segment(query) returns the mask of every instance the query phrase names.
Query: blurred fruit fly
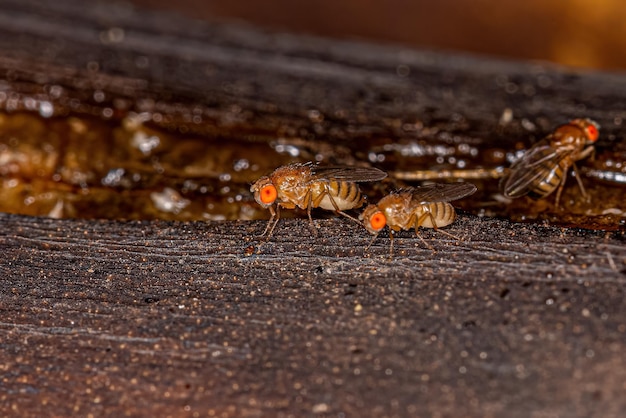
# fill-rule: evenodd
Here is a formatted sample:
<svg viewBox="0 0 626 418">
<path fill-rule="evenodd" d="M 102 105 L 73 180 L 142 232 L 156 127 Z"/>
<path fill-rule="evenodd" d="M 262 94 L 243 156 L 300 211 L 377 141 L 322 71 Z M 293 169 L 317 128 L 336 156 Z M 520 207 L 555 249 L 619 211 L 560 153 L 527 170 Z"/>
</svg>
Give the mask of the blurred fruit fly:
<svg viewBox="0 0 626 418">
<path fill-rule="evenodd" d="M 456 215 L 454 208 L 449 202 L 471 195 L 478 189 L 471 183 L 461 183 L 441 184 L 437 183 L 413 188 L 405 188 L 397 190 L 382 198 L 376 205 L 370 204 L 362 213 L 359 218 L 363 221 L 365 228 L 374 235 L 370 247 L 380 232 L 386 225 L 390 227 L 390 257 L 393 253 L 393 231 L 415 229 L 416 234 L 426 245 L 430 247 L 419 234 L 418 228 L 422 227 L 438 229 L 454 222 Z M 449 235 L 443 231 L 439 231 Z"/>
<path fill-rule="evenodd" d="M 268 176 L 262 177 L 251 186 L 256 202 L 265 208 L 269 208 L 271 216 L 263 234 L 271 235 L 280 217 L 280 208 L 291 209 L 299 208 L 306 209 L 311 224 L 315 232 L 315 225 L 311 217 L 311 208 L 319 208 L 334 211 L 358 222 L 358 221 L 343 211 L 361 207 L 365 201 L 356 182 L 369 182 L 383 180 L 388 174 L 376 168 L 348 167 L 346 166 L 320 167 L 311 163 L 295 163 L 278 168 Z"/>
<path fill-rule="evenodd" d="M 593 143 L 599 138 L 599 125 L 594 121 L 587 119 L 574 119 L 568 123 L 560 126 L 525 152 L 523 156 L 511 166 L 509 174 L 503 178 L 500 185 L 505 197 L 516 198 L 526 195 L 536 198 L 542 198 L 548 196 L 556 190 L 556 206 L 558 206 L 563 188 L 565 184 L 569 168 L 573 166 L 577 181 L 583 196 L 587 198 L 587 194 L 580 178 L 575 162 L 591 155 L 594 151 Z"/>
</svg>

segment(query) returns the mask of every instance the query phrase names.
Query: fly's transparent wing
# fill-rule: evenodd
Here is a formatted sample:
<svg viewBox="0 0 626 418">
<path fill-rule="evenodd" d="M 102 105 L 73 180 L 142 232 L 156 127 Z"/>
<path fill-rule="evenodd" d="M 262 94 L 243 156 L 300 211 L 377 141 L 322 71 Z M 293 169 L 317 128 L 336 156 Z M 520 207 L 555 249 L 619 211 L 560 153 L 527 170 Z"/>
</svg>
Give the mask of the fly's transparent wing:
<svg viewBox="0 0 626 418">
<path fill-rule="evenodd" d="M 475 185 L 465 182 L 444 184 L 442 183 L 435 183 L 418 187 L 401 189 L 393 193 L 399 194 L 410 193 L 412 202 L 421 203 L 448 202 L 460 199 L 473 194 L 477 189 Z"/>
<path fill-rule="evenodd" d="M 501 188 L 505 196 L 513 198 L 523 196 L 533 191 L 537 185 L 554 176 L 554 172 L 559 169 L 560 162 L 573 151 L 568 147 L 563 147 L 555 148 L 550 145 L 550 136 L 540 141 L 532 147 L 517 161 L 512 165 L 508 176 L 504 178 L 501 184 Z"/>
<path fill-rule="evenodd" d="M 322 167 L 314 166 L 311 168 L 312 172 L 312 181 L 317 181 L 334 180 L 350 182 L 369 182 L 378 181 L 383 179 L 388 176 L 385 172 L 376 168 L 361 167 L 339 166 Z"/>
</svg>

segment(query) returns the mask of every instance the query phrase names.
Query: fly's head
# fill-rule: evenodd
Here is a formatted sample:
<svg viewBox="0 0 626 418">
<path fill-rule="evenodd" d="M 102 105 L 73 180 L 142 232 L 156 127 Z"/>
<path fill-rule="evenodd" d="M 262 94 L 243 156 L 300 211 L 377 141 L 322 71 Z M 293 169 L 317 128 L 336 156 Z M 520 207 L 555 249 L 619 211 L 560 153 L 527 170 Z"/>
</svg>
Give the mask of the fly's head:
<svg viewBox="0 0 626 418">
<path fill-rule="evenodd" d="M 278 193 L 276 188 L 269 177 L 264 176 L 251 185 L 250 191 L 254 194 L 255 201 L 260 205 L 265 208 L 267 208 L 271 206 L 275 203 L 278 196 Z"/>
</svg>

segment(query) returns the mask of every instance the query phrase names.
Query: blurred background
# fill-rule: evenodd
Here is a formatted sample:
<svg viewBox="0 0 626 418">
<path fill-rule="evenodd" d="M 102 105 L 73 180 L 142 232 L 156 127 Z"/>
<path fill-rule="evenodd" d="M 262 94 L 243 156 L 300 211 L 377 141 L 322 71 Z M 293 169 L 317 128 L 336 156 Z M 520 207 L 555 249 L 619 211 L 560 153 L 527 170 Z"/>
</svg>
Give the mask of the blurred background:
<svg viewBox="0 0 626 418">
<path fill-rule="evenodd" d="M 537 219 L 563 224 L 612 229 L 626 221 L 626 143 L 623 132 L 626 110 L 626 9 L 616 0 L 530 0 L 526 1 L 464 0 L 318 0 L 314 2 L 230 0 L 89 0 L 0 0 L 0 212 L 67 218 L 202 220 L 262 219 L 269 214 L 253 200 L 249 184 L 279 166 L 295 161 L 316 161 L 332 165 L 374 165 L 391 173 L 387 180 L 365 191 L 375 200 L 392 189 L 429 180 L 473 180 L 480 192 L 458 204 L 462 209 L 482 215 L 529 221 Z M 556 127 L 574 117 L 591 117 L 603 126 L 595 157 L 580 164 L 593 198 L 584 202 L 574 184 L 564 190 L 569 218 L 550 199 L 506 201 L 498 190 L 498 178 L 522 152 Z M 512 65 L 464 58 L 463 53 L 515 60 Z M 196 19 L 220 23 L 244 23 L 269 33 L 234 25 L 210 25 Z M 529 61 L 554 62 L 567 68 L 522 64 Z M 422 49 L 450 52 L 448 56 L 418 52 Z M 292 34 L 314 35 L 330 39 L 317 41 Z M 381 49 L 371 43 L 401 46 Z M 329 63 L 340 72 L 325 71 Z M 618 76 L 594 71 L 618 71 Z M 359 44 L 334 39 L 364 41 Z M 419 50 L 405 55 L 408 48 Z"/>
<path fill-rule="evenodd" d="M 134 4 L 166 10 L 173 10 L 191 17 L 209 20 L 239 20 L 274 30 L 333 37 L 397 43 L 413 47 L 461 51 L 527 60 L 544 60 L 577 67 L 611 70 L 622 70 L 626 68 L 626 9 L 622 0 L 537 0 L 515 1 L 487 0 L 320 0 L 304 2 L 288 0 L 261 1 L 243 0 L 131 0 Z"/>
</svg>

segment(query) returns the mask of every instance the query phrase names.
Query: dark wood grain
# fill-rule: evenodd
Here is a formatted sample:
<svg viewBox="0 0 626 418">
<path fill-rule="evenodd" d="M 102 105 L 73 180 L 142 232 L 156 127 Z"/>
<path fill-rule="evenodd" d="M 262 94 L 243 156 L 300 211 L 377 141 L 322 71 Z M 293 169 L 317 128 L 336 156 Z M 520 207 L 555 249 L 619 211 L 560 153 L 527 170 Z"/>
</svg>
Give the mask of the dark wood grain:
<svg viewBox="0 0 626 418">
<path fill-rule="evenodd" d="M 388 259 L 388 238 L 380 238 L 368 252 L 363 249 L 371 237 L 344 218 L 319 221 L 319 238 L 311 238 L 307 220 L 282 220 L 273 239 L 259 248 L 255 236 L 265 225 L 261 222 L 193 223 L 64 221 L 4 215 L 0 218 L 2 255 L 0 293 L 2 348 L 1 409 L 18 414 L 99 415 L 205 416 L 211 413 L 221 416 L 460 416 L 524 416 L 550 414 L 573 416 L 617 416 L 626 407 L 623 392 L 626 340 L 624 286 L 626 279 L 626 250 L 623 233 L 603 233 L 508 223 L 504 221 L 463 216 L 448 230 L 462 239 L 457 241 L 434 231 L 422 232 L 433 252 L 410 233 L 399 234 L 394 259 Z M 246 257 L 250 245 L 256 252 Z"/>
</svg>

